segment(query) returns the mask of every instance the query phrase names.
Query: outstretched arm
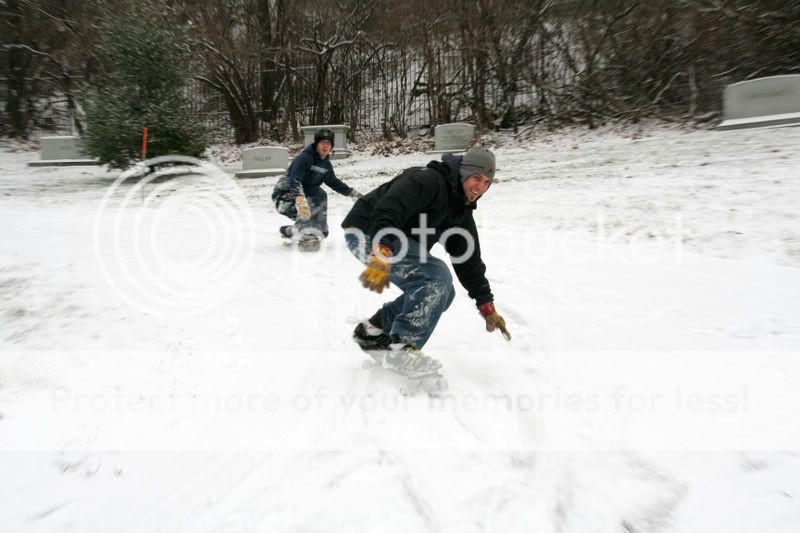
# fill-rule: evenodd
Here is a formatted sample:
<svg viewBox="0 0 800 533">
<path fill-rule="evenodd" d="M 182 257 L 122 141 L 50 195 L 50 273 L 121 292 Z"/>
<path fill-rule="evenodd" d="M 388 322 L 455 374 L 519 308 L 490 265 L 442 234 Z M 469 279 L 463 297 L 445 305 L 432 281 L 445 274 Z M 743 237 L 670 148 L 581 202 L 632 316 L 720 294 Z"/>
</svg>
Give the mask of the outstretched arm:
<svg viewBox="0 0 800 533">
<path fill-rule="evenodd" d="M 506 327 L 505 319 L 497 313 L 494 304 L 494 299 L 489 282 L 485 275 L 486 267 L 481 258 L 480 244 L 474 220 L 471 216 L 465 219 L 464 226 L 465 234 L 457 234 L 451 235 L 444 244 L 447 251 L 453 259 L 455 272 L 462 285 L 467 289 L 469 296 L 475 300 L 479 312 L 485 321 L 487 331 L 492 332 L 499 329 L 506 340 L 510 341 L 511 337 Z M 472 254 L 468 253 L 472 247 Z M 468 238 L 473 243 L 468 243 Z"/>
<path fill-rule="evenodd" d="M 351 196 L 353 189 L 335 176 L 332 166 L 325 175 L 323 179 L 323 182 L 336 192 L 345 196 Z"/>
</svg>

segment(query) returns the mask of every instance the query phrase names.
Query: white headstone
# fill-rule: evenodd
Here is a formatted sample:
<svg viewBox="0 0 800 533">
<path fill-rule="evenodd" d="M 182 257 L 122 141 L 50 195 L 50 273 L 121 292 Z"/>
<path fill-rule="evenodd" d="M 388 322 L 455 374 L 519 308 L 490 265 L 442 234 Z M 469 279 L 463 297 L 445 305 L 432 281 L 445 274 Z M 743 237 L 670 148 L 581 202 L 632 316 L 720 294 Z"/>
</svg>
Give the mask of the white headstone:
<svg viewBox="0 0 800 533">
<path fill-rule="evenodd" d="M 304 137 L 304 144 L 306 145 L 314 143 L 314 135 L 317 130 L 325 128 L 333 131 L 334 135 L 334 146 L 330 158 L 333 159 L 344 159 L 352 156 L 352 152 L 348 149 L 347 142 L 347 133 L 350 128 L 342 123 L 335 125 L 314 125 L 301 127 Z"/>
<path fill-rule="evenodd" d="M 723 96 L 723 122 L 717 127 L 722 130 L 754 127 L 777 126 L 800 124 L 800 74 L 766 77 L 733 84 L 726 87 Z"/>
<path fill-rule="evenodd" d="M 434 133 L 434 139 L 435 143 L 434 150 L 430 153 L 454 153 L 466 151 L 473 143 L 475 139 L 476 130 L 473 125 L 465 123 L 451 123 L 436 125 Z"/>
<path fill-rule="evenodd" d="M 98 163 L 87 155 L 82 146 L 79 138 L 75 136 L 45 136 L 40 138 L 40 161 L 29 162 L 29 166 L 46 166 L 97 165 Z"/>
<path fill-rule="evenodd" d="M 256 147 L 243 150 L 242 155 L 242 171 L 236 173 L 236 177 L 261 177 L 279 175 L 285 174 L 287 170 L 289 161 L 288 150 L 282 147 Z"/>
</svg>

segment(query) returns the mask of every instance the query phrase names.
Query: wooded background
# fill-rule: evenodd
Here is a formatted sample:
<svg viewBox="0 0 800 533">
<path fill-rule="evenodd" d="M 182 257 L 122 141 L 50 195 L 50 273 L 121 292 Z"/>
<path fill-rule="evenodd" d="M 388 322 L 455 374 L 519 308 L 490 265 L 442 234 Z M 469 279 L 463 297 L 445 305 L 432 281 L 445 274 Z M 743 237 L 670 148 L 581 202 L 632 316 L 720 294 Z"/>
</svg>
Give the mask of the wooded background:
<svg viewBox="0 0 800 533">
<path fill-rule="evenodd" d="M 357 132 L 379 133 L 388 138 L 407 135 L 411 129 L 456 121 L 471 121 L 483 131 L 540 124 L 553 128 L 576 123 L 594 127 L 613 119 L 714 120 L 720 113 L 722 90 L 727 84 L 770 75 L 800 73 L 800 0 L 268 0 L 138 0 L 185 31 L 193 76 L 186 86 L 193 110 L 216 138 L 242 143 L 267 138 L 278 141 L 299 140 L 300 125 L 345 123 Z M 97 25 L 102 14 L 126 9 L 131 0 L 0 0 L 0 136 L 33 138 L 44 133 L 80 133 L 82 94 L 105 76 L 113 75 L 113 66 L 98 60 Z"/>
</svg>

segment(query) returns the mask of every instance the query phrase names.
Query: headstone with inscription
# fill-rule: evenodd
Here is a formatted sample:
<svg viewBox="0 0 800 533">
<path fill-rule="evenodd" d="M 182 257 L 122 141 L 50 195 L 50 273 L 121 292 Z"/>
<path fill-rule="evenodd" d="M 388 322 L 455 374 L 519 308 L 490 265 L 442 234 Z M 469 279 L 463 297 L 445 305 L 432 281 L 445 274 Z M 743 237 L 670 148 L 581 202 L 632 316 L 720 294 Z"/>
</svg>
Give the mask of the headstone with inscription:
<svg viewBox="0 0 800 533">
<path fill-rule="evenodd" d="M 723 130 L 758 127 L 800 125 L 800 74 L 794 75 L 782 75 L 755 79 L 733 84 L 726 87 L 723 96 L 723 121 L 717 129 Z"/>
<path fill-rule="evenodd" d="M 81 144 L 80 139 L 76 136 L 45 136 L 40 138 L 40 160 L 28 162 L 28 166 L 69 166 L 98 165 L 99 163 L 95 160 L 90 158 L 85 152 Z"/>
<path fill-rule="evenodd" d="M 473 125 L 465 123 L 452 123 L 436 125 L 434 133 L 434 149 L 431 153 L 454 153 L 466 151 L 474 142 L 476 130 Z"/>
<path fill-rule="evenodd" d="M 281 175 L 286 173 L 288 166 L 288 150 L 282 147 L 256 147 L 243 150 L 242 155 L 242 171 L 236 172 L 235 176 L 238 178 L 251 178 Z"/>
</svg>

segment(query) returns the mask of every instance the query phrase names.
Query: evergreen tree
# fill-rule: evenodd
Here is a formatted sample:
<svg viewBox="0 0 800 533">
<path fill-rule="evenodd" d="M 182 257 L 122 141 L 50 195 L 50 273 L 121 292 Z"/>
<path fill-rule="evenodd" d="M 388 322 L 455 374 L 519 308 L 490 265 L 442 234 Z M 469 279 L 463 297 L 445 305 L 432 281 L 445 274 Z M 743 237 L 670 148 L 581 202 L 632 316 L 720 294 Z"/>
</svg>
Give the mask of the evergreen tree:
<svg viewBox="0 0 800 533">
<path fill-rule="evenodd" d="M 126 0 L 103 13 L 99 27 L 98 57 L 107 71 L 86 102 L 87 116 L 87 131 L 84 138 L 85 149 L 102 163 L 114 168 L 125 168 L 140 158 L 142 128 L 147 127 L 149 136 L 147 157 L 175 154 L 199 157 L 208 145 L 203 126 L 192 114 L 185 87 L 189 78 L 190 59 L 187 33 L 166 8 L 143 1 Z"/>
</svg>

